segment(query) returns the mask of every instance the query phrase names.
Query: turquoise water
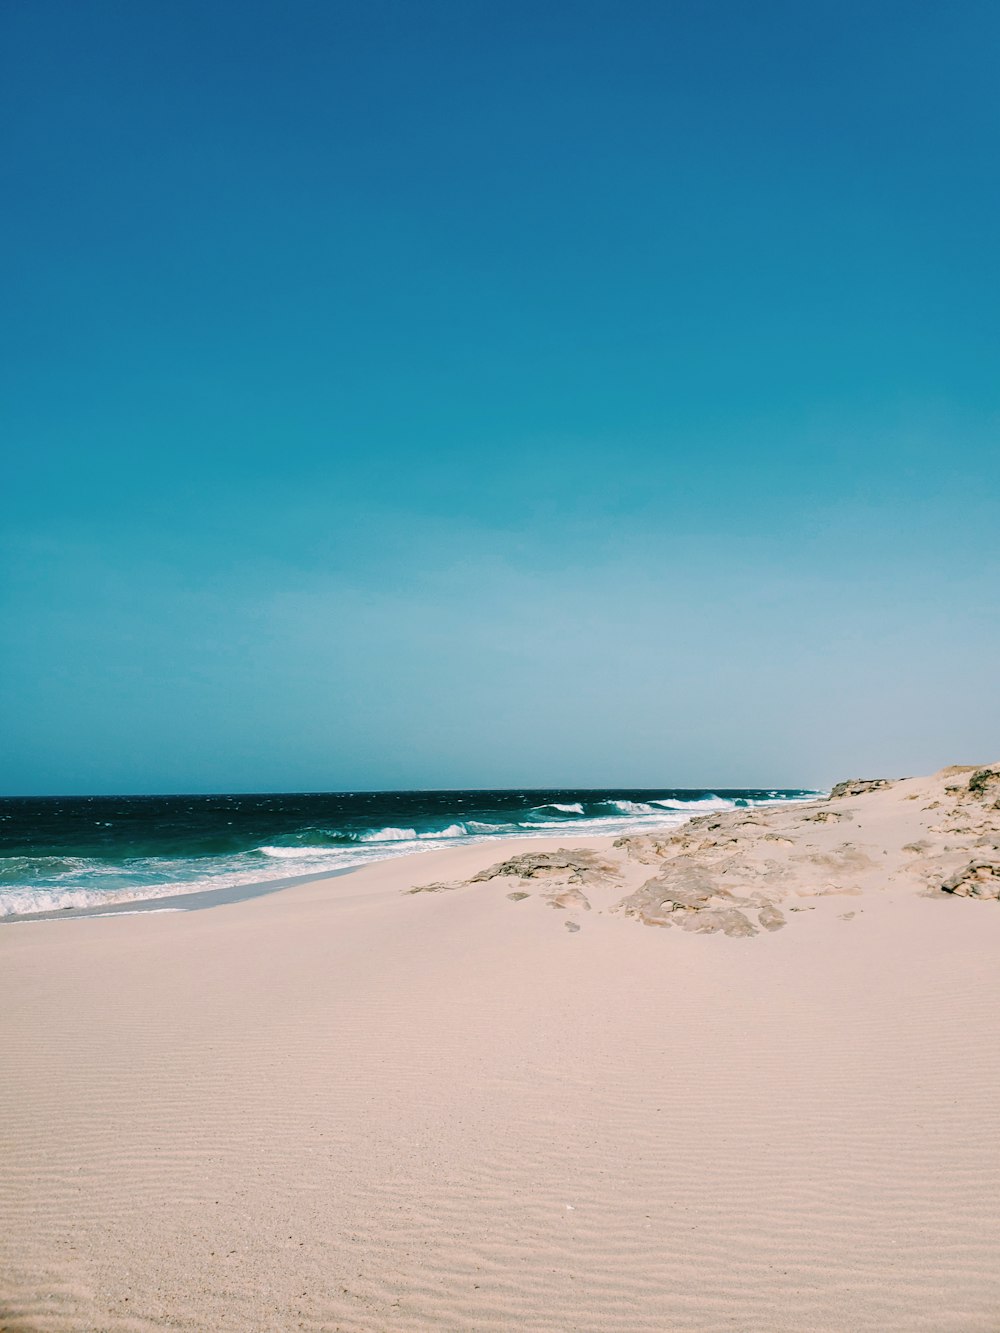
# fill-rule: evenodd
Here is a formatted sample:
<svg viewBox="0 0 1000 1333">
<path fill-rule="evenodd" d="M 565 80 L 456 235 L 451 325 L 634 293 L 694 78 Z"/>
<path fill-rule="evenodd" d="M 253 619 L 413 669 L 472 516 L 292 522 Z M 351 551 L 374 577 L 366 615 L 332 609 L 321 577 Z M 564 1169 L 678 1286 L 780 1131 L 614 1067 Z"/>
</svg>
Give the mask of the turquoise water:
<svg viewBox="0 0 1000 1333">
<path fill-rule="evenodd" d="M 720 789 L 715 791 L 660 788 L 261 794 L 198 796 L 0 798 L 0 916 L 131 901 L 343 869 L 410 852 L 513 836 L 614 835 L 676 825 L 695 814 L 767 803 L 808 800 L 818 794 L 802 790 Z"/>
</svg>

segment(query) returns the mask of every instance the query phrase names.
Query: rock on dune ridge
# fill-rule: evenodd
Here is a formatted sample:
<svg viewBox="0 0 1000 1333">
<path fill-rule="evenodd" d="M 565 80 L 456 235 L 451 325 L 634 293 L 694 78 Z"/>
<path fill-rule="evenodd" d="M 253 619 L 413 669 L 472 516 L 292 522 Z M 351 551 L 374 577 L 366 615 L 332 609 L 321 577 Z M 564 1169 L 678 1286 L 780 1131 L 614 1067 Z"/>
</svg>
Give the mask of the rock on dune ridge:
<svg viewBox="0 0 1000 1333">
<path fill-rule="evenodd" d="M 983 767 L 955 765 L 923 779 L 851 779 L 836 785 L 827 799 L 813 803 L 739 810 L 696 817 L 672 832 L 619 838 L 608 852 L 573 849 L 523 854 L 490 866 L 467 880 L 418 886 L 409 893 L 464 889 L 499 881 L 515 890 L 506 896 L 518 903 L 535 896 L 552 909 L 617 912 L 649 926 L 749 937 L 785 926 L 788 912 L 809 910 L 809 898 L 900 889 L 925 894 L 1000 899 L 1000 764 Z"/>
</svg>

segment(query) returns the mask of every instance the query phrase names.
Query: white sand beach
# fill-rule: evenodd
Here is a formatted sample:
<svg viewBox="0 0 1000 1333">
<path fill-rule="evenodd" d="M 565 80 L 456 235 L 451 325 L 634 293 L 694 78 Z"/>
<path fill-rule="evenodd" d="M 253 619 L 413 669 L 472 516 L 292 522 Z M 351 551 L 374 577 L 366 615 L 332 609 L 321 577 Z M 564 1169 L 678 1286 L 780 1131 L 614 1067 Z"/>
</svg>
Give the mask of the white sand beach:
<svg viewBox="0 0 1000 1333">
<path fill-rule="evenodd" d="M 995 1330 L 1000 1327 L 1000 1039 L 999 782 L 969 769 L 845 793 L 813 805 L 709 815 L 658 839 L 582 840 L 547 866 L 559 843 L 534 840 L 427 853 L 211 910 L 10 923 L 0 928 L 0 1329 L 5 1330 L 575 1330 Z M 477 872 L 525 853 L 529 859 L 478 881 Z"/>
</svg>

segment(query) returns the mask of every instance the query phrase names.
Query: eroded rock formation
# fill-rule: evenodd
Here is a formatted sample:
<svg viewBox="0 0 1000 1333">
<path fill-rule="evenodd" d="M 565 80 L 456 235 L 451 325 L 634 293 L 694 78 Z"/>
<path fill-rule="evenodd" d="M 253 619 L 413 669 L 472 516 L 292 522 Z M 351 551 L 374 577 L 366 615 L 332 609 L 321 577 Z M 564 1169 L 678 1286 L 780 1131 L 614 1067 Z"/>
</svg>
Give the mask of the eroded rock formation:
<svg viewBox="0 0 1000 1333">
<path fill-rule="evenodd" d="M 941 887 L 944 892 L 960 896 L 1000 899 L 1000 863 L 989 861 L 973 861 L 946 880 Z"/>
<path fill-rule="evenodd" d="M 464 881 L 416 886 L 411 894 L 500 884 L 514 903 L 529 898 L 570 915 L 586 912 L 623 916 L 650 926 L 743 937 L 779 930 L 787 923 L 785 913 L 811 911 L 819 898 L 862 895 L 892 889 L 931 895 L 1000 900 L 1000 764 L 986 767 L 956 766 L 922 779 L 853 779 L 836 785 L 826 800 L 709 813 L 657 832 L 619 837 L 606 852 L 577 848 L 525 852 L 493 864 Z M 857 915 L 851 911 L 838 913 L 845 923 Z"/>
<path fill-rule="evenodd" d="M 508 876 L 524 880 L 559 877 L 571 884 L 601 883 L 618 876 L 617 868 L 587 849 L 560 849 L 554 852 L 528 852 L 493 865 L 473 876 L 468 883 L 486 882 L 499 877 Z"/>
<path fill-rule="evenodd" d="M 829 799 L 834 800 L 846 796 L 857 796 L 891 787 L 895 780 L 883 779 L 850 779 L 834 785 L 831 791 Z"/>
</svg>

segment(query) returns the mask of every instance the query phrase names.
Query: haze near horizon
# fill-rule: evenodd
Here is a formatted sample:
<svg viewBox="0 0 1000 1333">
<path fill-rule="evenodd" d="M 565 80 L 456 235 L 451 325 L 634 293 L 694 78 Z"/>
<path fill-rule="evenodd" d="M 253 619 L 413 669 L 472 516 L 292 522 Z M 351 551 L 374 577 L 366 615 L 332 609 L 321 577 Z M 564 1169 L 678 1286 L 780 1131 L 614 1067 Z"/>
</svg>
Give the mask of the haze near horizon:
<svg viewBox="0 0 1000 1333">
<path fill-rule="evenodd" d="M 423 4 L 37 2 L 0 14 L 0 99 L 8 132 L 0 152 L 9 197 L 0 224 L 8 268 L 2 312 L 0 794 L 534 787 L 822 787 L 851 774 L 896 775 L 1000 757 L 1000 510 L 995 56 L 1000 13 L 992 4 Z"/>
</svg>

